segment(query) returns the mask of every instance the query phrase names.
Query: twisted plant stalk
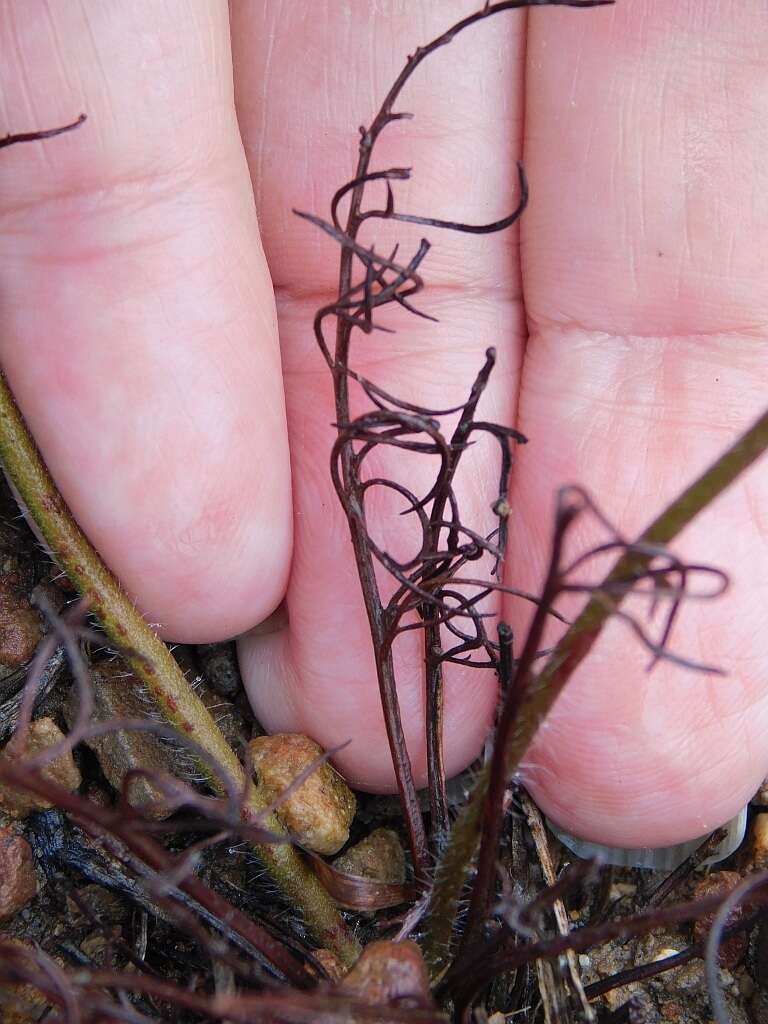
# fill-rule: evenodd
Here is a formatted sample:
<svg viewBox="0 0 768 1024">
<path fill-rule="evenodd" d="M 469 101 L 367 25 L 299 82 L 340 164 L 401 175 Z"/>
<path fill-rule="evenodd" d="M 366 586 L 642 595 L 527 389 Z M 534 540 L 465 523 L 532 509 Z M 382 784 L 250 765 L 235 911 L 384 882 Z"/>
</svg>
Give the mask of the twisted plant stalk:
<svg viewBox="0 0 768 1024">
<path fill-rule="evenodd" d="M 620 557 L 553 651 L 538 674 L 531 673 L 533 656 L 522 655 L 510 689 L 516 704 L 511 715 L 502 713 L 493 760 L 480 774 L 473 793 L 454 825 L 449 844 L 438 864 L 425 938 L 425 954 L 434 974 L 440 976 L 448 966 L 452 936 L 460 900 L 478 844 L 482 842 L 467 931 L 472 940 L 478 938 L 489 895 L 481 880 L 490 878 L 496 854 L 501 813 L 498 797 L 516 769 L 542 723 L 573 672 L 590 651 L 610 617 L 616 612 L 629 588 L 623 591 L 614 584 L 635 580 L 646 571 L 654 555 L 640 551 L 668 544 L 768 449 L 768 409 L 728 449 L 652 521 L 636 542 Z"/>
<path fill-rule="evenodd" d="M 52 479 L 31 436 L 4 377 L 0 373 L 0 460 L 8 477 L 53 555 L 98 619 L 109 641 L 119 650 L 132 671 L 151 694 L 163 718 L 181 734 L 193 740 L 234 786 L 243 791 L 246 783 L 244 768 L 200 699 L 196 696 L 169 650 L 144 620 L 73 518 Z M 287 843 L 259 844 L 254 847 L 276 885 L 299 913 L 318 942 L 336 953 L 343 963 L 351 965 L 361 950 L 324 887 L 291 844 Z M 243 820 L 251 825 L 257 821 L 272 832 L 285 832 L 274 815 L 262 817 L 259 800 L 252 787 L 243 805 Z M 206 761 L 199 765 L 217 793 L 223 793 L 223 780 L 214 773 Z"/>
</svg>

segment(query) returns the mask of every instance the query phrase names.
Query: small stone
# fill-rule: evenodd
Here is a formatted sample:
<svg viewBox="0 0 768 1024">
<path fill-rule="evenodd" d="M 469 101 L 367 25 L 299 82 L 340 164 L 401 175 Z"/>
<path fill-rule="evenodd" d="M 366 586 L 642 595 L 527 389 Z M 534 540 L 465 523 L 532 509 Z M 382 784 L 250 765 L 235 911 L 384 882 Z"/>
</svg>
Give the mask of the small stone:
<svg viewBox="0 0 768 1024">
<path fill-rule="evenodd" d="M 653 958 L 653 962 L 659 962 L 669 958 L 678 954 L 681 950 L 669 947 L 664 947 L 656 952 Z"/>
<path fill-rule="evenodd" d="M 752 853 L 754 868 L 756 870 L 765 870 L 768 866 L 768 812 L 764 812 L 756 815 L 752 825 Z"/>
<path fill-rule="evenodd" d="M 32 722 L 28 730 L 24 747 L 20 746 L 18 733 L 14 735 L 0 754 L 0 758 L 16 761 L 38 754 L 64 740 L 64 735 L 52 719 L 43 717 Z M 46 810 L 52 807 L 51 803 L 28 792 L 0 785 L 0 808 L 13 817 L 22 818 L 37 810 Z M 81 776 L 71 752 L 67 752 L 44 766 L 40 774 L 46 779 L 71 791 L 75 790 L 80 786 Z"/>
<path fill-rule="evenodd" d="M 32 581 L 29 572 L 25 572 L 23 557 L 19 549 L 19 533 L 5 524 L 0 524 L 0 677 L 26 664 L 32 657 L 43 634 L 42 620 L 39 614 L 32 606 L 29 599 L 29 589 Z"/>
<path fill-rule="evenodd" d="M 130 771 L 138 769 L 161 774 L 172 774 L 177 754 L 154 734 L 132 730 L 117 730 L 85 740 L 87 746 L 95 753 L 105 777 L 115 790 L 121 791 L 124 777 Z M 118 719 L 147 719 L 147 708 L 138 695 L 139 683 L 122 663 L 114 660 L 100 663 L 91 667 L 94 706 L 92 720 L 96 724 Z M 160 821 L 169 815 L 170 809 L 163 805 L 161 792 L 147 777 L 139 776 L 131 780 L 128 792 L 129 801 L 134 807 L 143 809 L 146 816 Z M 79 697 L 76 688 L 71 689 L 64 707 L 64 714 L 68 725 L 72 727 L 77 717 Z"/>
<path fill-rule="evenodd" d="M 673 1022 L 677 1024 L 684 1019 L 684 1010 L 681 1004 L 675 1001 L 665 1001 L 660 1008 L 660 1013 L 663 1019 Z"/>
<path fill-rule="evenodd" d="M 742 882 L 742 878 L 738 873 L 730 871 L 713 872 L 703 879 L 695 886 L 693 895 L 696 899 L 719 893 L 725 896 Z M 737 965 L 746 953 L 748 942 L 748 935 L 743 932 L 731 936 L 721 943 L 718 962 L 722 968 L 731 968 Z M 694 937 L 698 942 L 706 940 L 717 912 L 711 912 L 696 921 L 694 925 Z M 727 920 L 730 925 L 735 923 L 743 916 L 743 908 L 739 905 Z"/>
<path fill-rule="evenodd" d="M 379 1005 L 396 1002 L 404 1008 L 408 1006 L 432 1006 L 428 972 L 421 952 L 417 944 L 409 940 L 398 943 L 381 939 L 366 946 L 357 962 L 339 985 L 339 990 L 361 998 L 371 1005 Z"/>
<path fill-rule="evenodd" d="M 768 806 L 768 778 L 762 782 L 760 787 L 751 802 L 753 805 L 764 806 Z"/>
<path fill-rule="evenodd" d="M 23 837 L 6 828 L 0 830 L 0 921 L 12 917 L 37 895 L 37 883 L 31 847 Z"/>
<path fill-rule="evenodd" d="M 335 869 L 350 875 L 387 883 L 402 885 L 405 881 L 406 873 L 405 855 L 397 833 L 390 829 L 379 828 L 334 860 L 333 865 Z"/>
<path fill-rule="evenodd" d="M 294 792 L 278 806 L 276 814 L 286 829 L 294 835 L 301 844 L 318 853 L 335 854 L 349 838 L 349 828 L 354 816 L 356 805 L 355 797 L 342 778 L 329 763 L 325 762 Z M 260 796 L 267 802 L 271 802 L 284 792 L 296 777 L 322 755 L 322 748 L 314 741 L 305 736 L 296 734 L 277 734 L 270 736 L 260 736 L 250 742 L 249 747 L 253 765 L 259 781 Z"/>
</svg>

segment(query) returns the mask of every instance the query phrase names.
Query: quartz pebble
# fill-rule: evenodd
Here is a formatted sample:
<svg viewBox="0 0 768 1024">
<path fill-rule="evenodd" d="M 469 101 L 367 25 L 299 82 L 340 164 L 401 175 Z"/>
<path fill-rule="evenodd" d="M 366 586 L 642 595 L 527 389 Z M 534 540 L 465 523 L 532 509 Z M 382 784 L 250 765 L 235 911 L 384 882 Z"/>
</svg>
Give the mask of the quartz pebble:
<svg viewBox="0 0 768 1024">
<path fill-rule="evenodd" d="M 31 847 L 23 837 L 14 833 L 11 829 L 3 828 L 0 832 L 0 920 L 4 920 L 14 915 L 37 895 L 37 883 Z"/>
<path fill-rule="evenodd" d="M 18 733 L 7 743 L 0 755 L 0 759 L 21 760 L 26 756 L 36 755 L 64 740 L 64 735 L 54 721 L 50 718 L 44 717 L 31 722 L 23 749 L 20 745 Z M 25 817 L 34 811 L 50 809 L 53 804 L 33 794 L 6 786 L 0 784 L 0 808 L 12 817 L 21 818 Z M 45 765 L 40 772 L 44 778 L 71 791 L 77 790 L 81 782 L 81 777 L 71 752 L 67 752 Z"/>
<path fill-rule="evenodd" d="M 337 852 L 349 838 L 349 828 L 354 816 L 356 803 L 354 795 L 341 777 L 329 763 L 325 762 L 316 769 L 304 783 L 278 806 L 275 813 L 286 829 L 306 848 L 322 854 L 332 854 Z M 258 778 L 260 799 L 269 804 L 288 788 L 295 778 L 323 753 L 322 748 L 314 741 L 305 736 L 297 734 L 277 734 L 270 736 L 260 736 L 250 742 L 249 748 L 254 770 Z"/>
</svg>

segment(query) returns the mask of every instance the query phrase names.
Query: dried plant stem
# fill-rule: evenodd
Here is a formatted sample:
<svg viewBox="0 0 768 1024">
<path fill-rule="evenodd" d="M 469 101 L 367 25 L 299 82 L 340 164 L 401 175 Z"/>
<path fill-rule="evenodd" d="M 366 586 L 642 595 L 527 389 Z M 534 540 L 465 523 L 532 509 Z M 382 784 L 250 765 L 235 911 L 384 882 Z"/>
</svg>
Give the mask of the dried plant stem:
<svg viewBox="0 0 768 1024">
<path fill-rule="evenodd" d="M 492 943 L 476 947 L 463 964 L 454 963 L 437 993 L 445 994 L 446 988 L 451 991 L 460 1021 L 466 1021 L 473 997 L 496 976 L 539 958 L 551 959 L 560 956 L 568 950 L 580 953 L 610 941 L 628 938 L 702 918 L 714 911 L 723 912 L 722 920 L 734 909 L 731 900 L 736 889 L 730 895 L 714 893 L 699 899 L 671 906 L 643 911 L 632 917 L 609 921 L 593 926 L 585 926 L 568 933 L 526 944 L 509 944 L 496 949 Z M 766 882 L 766 874 L 762 873 L 747 880 L 739 889 L 744 890 L 750 885 L 750 891 Z M 716 947 L 723 934 L 723 928 L 716 929 L 716 923 L 710 933 L 716 961 Z M 768 898 L 765 893 L 757 893 L 751 898 L 755 906 L 762 906 Z"/>
<path fill-rule="evenodd" d="M 274 937 L 264 928 L 203 883 L 192 870 L 178 871 L 178 856 L 170 853 L 118 808 L 103 807 L 57 784 L 36 771 L 30 772 L 25 761 L 7 761 L 0 764 L 0 779 L 4 785 L 22 787 L 65 812 L 93 835 L 118 840 L 162 881 L 161 875 L 174 878 L 174 886 L 190 897 L 230 932 L 240 937 L 298 987 L 307 987 L 307 973 L 303 965 L 283 943 Z"/>
<path fill-rule="evenodd" d="M 532 659 L 521 655 L 512 700 L 518 704 L 513 715 L 501 717 L 495 757 L 502 763 L 504 781 L 514 773 L 540 726 L 572 673 L 592 648 L 612 613 L 618 608 L 626 594 L 611 586 L 618 581 L 629 581 L 641 575 L 653 558 L 636 550 L 639 545 L 663 545 L 669 542 L 768 449 L 768 410 L 748 430 L 649 525 L 635 544 L 619 559 L 561 639 L 537 676 L 531 674 Z M 484 833 L 478 864 L 478 873 L 467 930 L 474 936 L 478 934 L 492 883 L 502 811 L 503 785 L 493 785 L 493 765 L 482 772 L 471 797 L 456 822 L 450 842 L 436 870 L 434 895 L 425 938 L 425 953 L 434 973 L 441 973 L 446 966 L 458 904 L 477 845 L 481 822 L 497 824 Z"/>
<path fill-rule="evenodd" d="M 145 621 L 74 520 L 57 489 L 26 426 L 4 377 L 0 374 L 0 460 L 9 479 L 48 546 L 79 592 L 86 598 L 109 640 L 120 650 L 135 676 L 147 687 L 163 717 L 181 734 L 193 739 L 240 790 L 245 785 L 244 768 L 202 702 L 193 691 L 168 649 Z M 353 962 L 360 950 L 332 901 L 306 863 L 289 843 L 255 847 L 274 881 L 301 914 L 317 940 L 335 951 L 345 964 Z M 244 805 L 244 818 L 254 821 L 261 809 L 254 794 Z M 222 779 L 214 777 L 207 762 L 200 765 L 216 791 L 222 792 Z M 273 815 L 261 824 L 273 832 L 284 831 Z"/>
</svg>

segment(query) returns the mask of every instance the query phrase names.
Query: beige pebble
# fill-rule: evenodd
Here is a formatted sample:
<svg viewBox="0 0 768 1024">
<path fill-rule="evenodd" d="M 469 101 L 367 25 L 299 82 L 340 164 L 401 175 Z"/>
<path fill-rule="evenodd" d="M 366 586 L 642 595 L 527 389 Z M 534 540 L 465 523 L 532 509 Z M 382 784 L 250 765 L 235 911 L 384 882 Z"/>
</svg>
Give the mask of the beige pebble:
<svg viewBox="0 0 768 1024">
<path fill-rule="evenodd" d="M 754 866 L 755 870 L 765 870 L 768 866 L 768 812 L 765 812 L 756 814 L 752 826 L 752 853 Z"/>
<path fill-rule="evenodd" d="M 349 829 L 356 810 L 355 797 L 342 778 L 329 763 L 325 762 L 295 791 L 278 806 L 276 814 L 286 829 L 294 835 L 301 844 L 318 853 L 335 854 L 349 838 Z M 277 734 L 258 737 L 250 742 L 249 748 L 261 796 L 267 802 L 271 802 L 287 789 L 296 777 L 323 753 L 319 744 L 305 736 L 296 734 Z"/>
<path fill-rule="evenodd" d="M 26 591 L 23 563 L 18 553 L 8 549 L 9 545 L 14 546 L 18 545 L 18 534 L 4 524 L 0 524 L 0 548 L 5 548 L 0 557 L 0 678 L 9 671 L 21 667 L 31 659 L 43 633 L 40 615 L 32 606 Z"/>
<path fill-rule="evenodd" d="M 26 756 L 36 755 L 64 740 L 64 735 L 54 721 L 50 718 L 40 718 L 30 724 L 24 748 L 20 746 L 18 734 L 14 735 L 4 748 L 0 755 L 0 759 L 21 760 Z M 30 793 L 0 784 L 0 808 L 13 817 L 22 818 L 37 810 L 49 809 L 52 805 L 47 801 Z M 70 791 L 76 790 L 81 782 L 81 777 L 71 752 L 67 752 L 44 766 L 41 771 L 44 778 Z"/>
</svg>

